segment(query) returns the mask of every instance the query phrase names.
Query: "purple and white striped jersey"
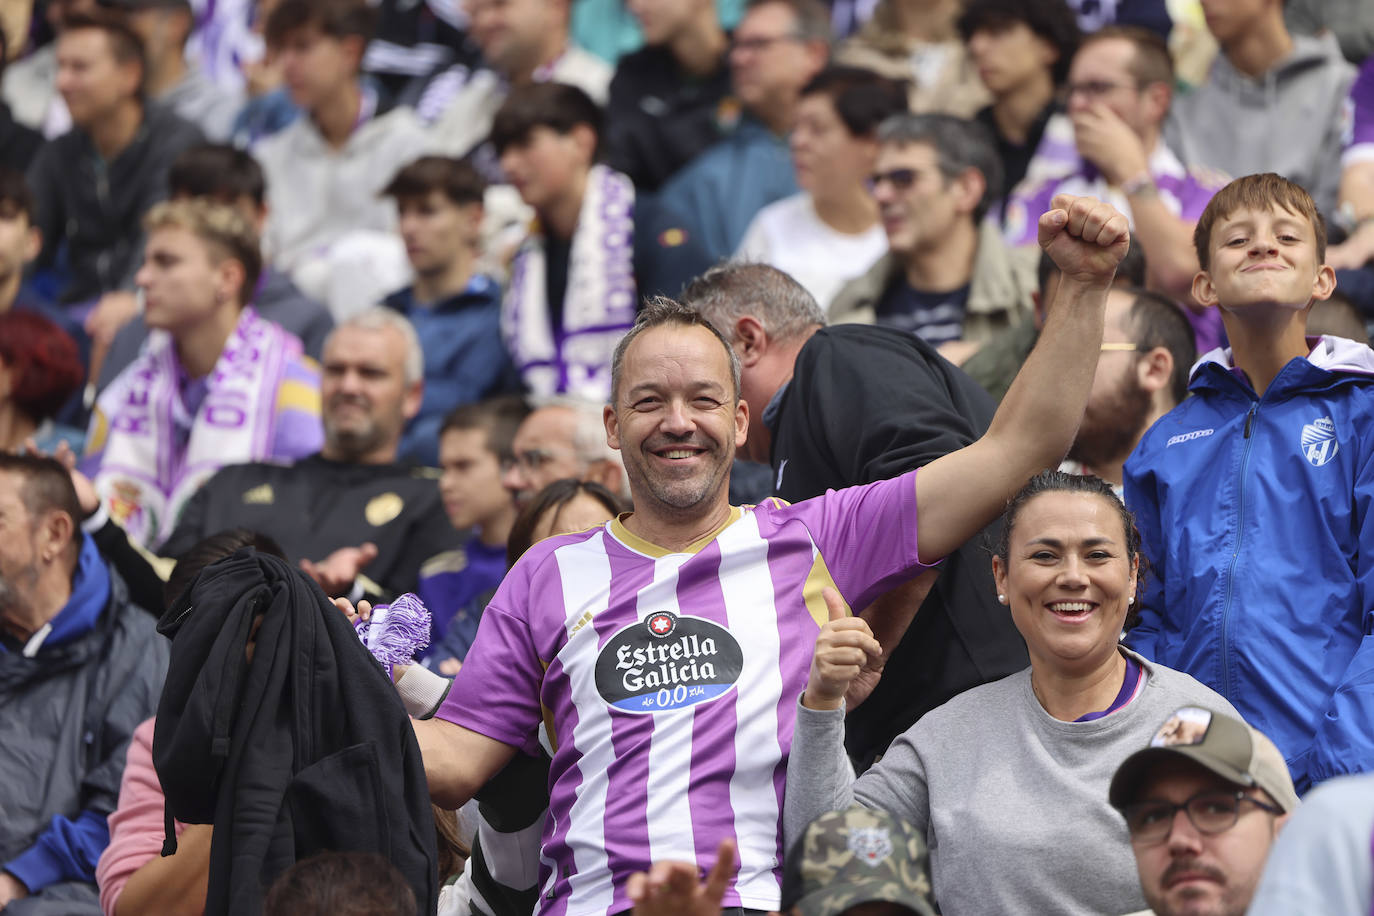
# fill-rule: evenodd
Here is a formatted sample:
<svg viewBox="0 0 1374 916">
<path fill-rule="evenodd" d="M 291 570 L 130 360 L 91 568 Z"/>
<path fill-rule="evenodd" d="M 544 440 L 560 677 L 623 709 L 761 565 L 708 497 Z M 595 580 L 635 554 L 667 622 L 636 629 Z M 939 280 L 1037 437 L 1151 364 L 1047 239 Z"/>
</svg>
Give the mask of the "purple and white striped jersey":
<svg viewBox="0 0 1374 916">
<path fill-rule="evenodd" d="M 538 723 L 545 720 L 554 749 L 550 780 L 550 812 L 543 838 L 541 913 L 562 916 L 614 913 L 631 907 L 624 886 L 630 874 L 663 859 L 694 861 L 708 870 L 720 840 L 734 837 L 742 864 L 723 905 L 777 910 L 782 858 L 780 815 L 797 698 L 806 684 L 816 635 L 828 616 L 820 591 L 834 586 L 851 607 L 858 607 L 918 571 L 915 471 L 893 480 L 837 491 L 792 506 L 772 498 L 759 507 L 734 508 L 719 532 L 673 554 L 632 535 L 619 520 L 589 531 L 537 543 L 512 569 L 482 617 L 476 640 L 438 716 L 510 745 L 531 746 Z"/>
<path fill-rule="evenodd" d="M 1350 135 L 1342 156 L 1342 167 L 1349 167 L 1357 163 L 1374 160 L 1374 57 L 1370 57 L 1362 66 L 1351 88 L 1349 98 L 1351 113 Z"/>
</svg>

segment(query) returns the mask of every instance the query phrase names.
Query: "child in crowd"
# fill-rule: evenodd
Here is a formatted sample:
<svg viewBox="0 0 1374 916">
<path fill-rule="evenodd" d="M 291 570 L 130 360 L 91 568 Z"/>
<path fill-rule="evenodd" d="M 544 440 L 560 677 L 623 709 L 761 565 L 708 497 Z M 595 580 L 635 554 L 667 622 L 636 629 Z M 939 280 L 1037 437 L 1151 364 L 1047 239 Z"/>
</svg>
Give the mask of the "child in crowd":
<svg viewBox="0 0 1374 916">
<path fill-rule="evenodd" d="M 1332 296 L 1336 277 L 1325 262 L 1326 226 L 1306 191 L 1278 175 L 1266 173 L 1233 180 L 1210 201 L 1196 227 L 1194 241 L 1201 268 L 1191 290 L 1199 303 L 1219 309 L 1232 347 L 1208 352 L 1191 373 L 1190 397 L 1149 430 L 1125 468 L 1125 498 L 1136 516 L 1151 569 L 1139 624 L 1128 637 L 1130 645 L 1151 661 L 1190 673 L 1231 700 L 1249 723 L 1272 736 L 1286 758 L 1299 791 L 1337 774 L 1374 769 L 1374 555 L 1367 546 L 1374 542 L 1374 426 L 1374 350 L 1342 338 L 1305 336 L 1311 306 Z"/>
<path fill-rule="evenodd" d="M 417 594 L 432 614 L 432 634 L 429 648 L 418 657 L 444 674 L 454 674 L 475 637 L 485 601 L 500 583 L 507 570 L 507 544 L 518 510 L 511 493 L 502 484 L 502 473 L 513 459 L 513 438 L 530 409 L 519 397 L 510 396 L 458 407 L 446 417 L 438 433 L 440 477 L 437 485 L 447 515 L 455 530 L 472 532 L 462 548 L 437 554 L 421 566 Z"/>
</svg>

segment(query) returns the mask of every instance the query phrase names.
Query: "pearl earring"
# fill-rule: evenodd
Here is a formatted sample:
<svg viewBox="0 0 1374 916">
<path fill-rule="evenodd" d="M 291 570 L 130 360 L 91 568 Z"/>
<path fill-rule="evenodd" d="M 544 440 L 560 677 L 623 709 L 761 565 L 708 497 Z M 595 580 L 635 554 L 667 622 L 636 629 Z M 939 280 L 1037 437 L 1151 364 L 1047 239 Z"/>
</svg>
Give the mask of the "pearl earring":
<svg viewBox="0 0 1374 916">
<path fill-rule="evenodd" d="M 1006 595 L 998 593 L 997 598 L 998 602 L 1002 604 L 1006 604 Z"/>
</svg>

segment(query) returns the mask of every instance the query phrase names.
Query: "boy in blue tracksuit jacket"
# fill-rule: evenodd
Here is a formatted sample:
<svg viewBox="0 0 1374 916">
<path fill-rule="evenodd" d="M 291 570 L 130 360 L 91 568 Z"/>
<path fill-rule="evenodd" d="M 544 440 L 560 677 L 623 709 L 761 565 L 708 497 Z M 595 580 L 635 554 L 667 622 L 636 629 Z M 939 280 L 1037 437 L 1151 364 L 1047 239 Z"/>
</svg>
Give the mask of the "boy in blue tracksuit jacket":
<svg viewBox="0 0 1374 916">
<path fill-rule="evenodd" d="M 1239 178 L 1216 194 L 1197 225 L 1194 240 L 1201 267 L 1192 294 L 1203 305 L 1220 307 L 1232 348 L 1211 351 L 1193 368 L 1189 398 L 1152 427 L 1125 466 L 1125 498 L 1136 517 L 1151 570 L 1138 624 L 1128 635 L 1128 644 L 1157 663 L 1187 672 L 1219 692 L 1282 749 L 1299 791 L 1337 774 L 1374 770 L 1374 449 L 1374 350 L 1343 338 L 1304 336 L 1311 302 L 1329 297 L 1336 283 L 1325 256 L 1325 228 L 1307 192 L 1275 174 Z"/>
</svg>

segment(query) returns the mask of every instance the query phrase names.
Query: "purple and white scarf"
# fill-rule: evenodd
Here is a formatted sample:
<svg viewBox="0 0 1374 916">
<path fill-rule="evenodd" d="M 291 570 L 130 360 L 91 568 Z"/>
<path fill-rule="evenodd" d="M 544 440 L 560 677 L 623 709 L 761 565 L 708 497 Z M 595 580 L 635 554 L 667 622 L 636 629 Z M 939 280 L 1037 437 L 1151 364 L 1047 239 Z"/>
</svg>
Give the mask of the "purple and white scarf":
<svg viewBox="0 0 1374 916">
<path fill-rule="evenodd" d="M 299 340 L 246 307 L 207 381 L 207 392 L 192 416 L 183 401 L 178 381 L 181 372 L 171 336 L 163 330 L 152 331 L 140 355 L 98 398 L 97 413 L 108 420 L 108 430 L 94 482 L 103 502 L 134 542 L 153 548 L 171 533 L 184 504 L 209 477 L 223 466 L 269 457 L 275 434 L 277 393 L 287 366 L 302 354 Z"/>
<path fill-rule="evenodd" d="M 571 247 L 567 286 L 562 312 L 562 328 L 555 333 L 546 296 L 546 264 L 543 237 L 533 230 L 515 256 L 510 287 L 502 306 L 502 333 L 511 356 L 533 395 L 570 394 L 602 401 L 609 399 L 611 358 L 617 341 L 634 323 L 637 303 L 633 269 L 633 185 L 627 177 L 604 166 L 594 166 L 590 171 Z"/>
</svg>

